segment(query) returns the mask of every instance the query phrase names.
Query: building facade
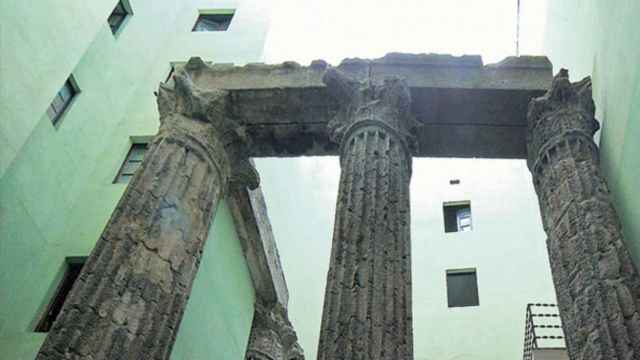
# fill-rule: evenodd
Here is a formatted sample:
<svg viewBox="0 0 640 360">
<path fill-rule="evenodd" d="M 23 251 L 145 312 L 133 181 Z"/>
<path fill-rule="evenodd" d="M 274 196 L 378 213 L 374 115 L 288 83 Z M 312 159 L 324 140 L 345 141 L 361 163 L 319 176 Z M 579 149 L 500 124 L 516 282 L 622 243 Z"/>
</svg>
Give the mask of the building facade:
<svg viewBox="0 0 640 360">
<path fill-rule="evenodd" d="M 203 1 L 163 1 L 151 3 L 121 0 L 106 4 L 64 5 L 51 1 L 34 9 L 23 3 L 1 4 L 3 17 L 0 42 L 3 59 L 0 70 L 2 102 L 0 132 L 0 243 L 1 249 L 0 346 L 3 356 L 14 359 L 33 359 L 44 341 L 59 294 L 98 241 L 109 242 L 100 235 L 143 158 L 147 143 L 157 131 L 159 114 L 153 97 L 160 79 L 171 83 L 173 65 L 198 54 L 207 63 L 248 63 L 260 61 L 268 26 L 267 6 L 258 1 L 244 0 L 210 3 Z M 407 241 L 412 233 L 411 254 L 398 252 L 404 267 L 399 275 L 402 309 L 389 327 L 402 327 L 404 333 L 392 342 L 403 342 L 401 354 L 414 354 L 416 359 L 487 359 L 520 357 L 528 303 L 556 303 L 543 231 L 555 217 L 552 194 L 537 180 L 535 184 L 542 201 L 543 227 L 530 176 L 523 160 L 415 160 L 411 170 L 393 181 L 402 182 L 402 206 L 389 213 Z M 246 244 L 246 229 L 237 225 L 242 206 L 222 198 L 212 224 L 171 355 L 174 359 L 230 359 L 261 355 L 270 336 L 285 337 L 270 330 L 281 319 L 253 314 L 272 314 L 259 302 L 261 268 L 256 268 Z M 550 53 L 585 74 L 591 66 L 595 75 L 596 102 L 605 124 L 602 140 L 605 170 L 614 191 L 632 253 L 638 255 L 633 221 L 635 160 L 633 139 L 636 80 L 630 65 L 611 75 L 598 66 L 603 49 L 579 48 L 570 56 L 550 45 Z M 303 348 L 317 341 L 321 321 L 304 312 L 311 306 L 321 308 L 324 299 L 319 295 L 308 303 L 291 305 L 292 321 L 301 328 Z M 564 12 L 551 7 L 550 28 L 614 22 L 615 14 L 603 17 L 595 6 L 571 21 L 553 16 Z M 473 59 L 445 60 L 434 58 L 418 66 L 492 72 Z M 294 154 L 276 154 L 278 147 L 268 148 L 260 156 L 336 155 L 335 145 L 325 145 L 319 154 L 313 146 Z M 624 81 L 619 98 L 629 103 L 609 105 L 605 83 L 615 79 Z M 287 306 L 285 279 L 269 274 L 278 303 Z M 334 283 L 337 288 L 348 281 L 352 290 L 366 287 L 357 272 Z M 330 315 L 323 328 L 325 349 L 330 347 L 333 325 Z M 494 90 L 502 85 L 453 84 L 452 88 Z M 260 161 L 262 174 L 277 178 L 277 165 Z M 295 63 L 273 68 L 277 76 L 301 70 Z M 186 65 L 190 74 L 210 71 L 195 59 Z M 284 350 L 275 346 L 268 350 L 285 357 L 294 341 L 289 338 Z M 595 61 L 585 66 L 574 54 L 593 53 Z M 357 345 L 357 332 L 346 323 L 340 325 Z M 409 61 L 390 58 L 381 60 L 382 64 L 406 65 Z M 530 66 L 503 64 L 500 70 L 513 71 Z M 339 209 L 336 221 L 348 217 L 351 207 Z M 317 62 L 308 71 L 318 74 L 328 66 Z M 487 183 L 479 172 L 491 172 L 497 181 Z M 270 72 L 272 68 L 255 66 L 244 70 Z M 262 206 L 257 198 L 248 196 L 254 210 Z M 551 241 L 561 242 L 563 234 L 550 233 Z M 256 82 L 266 92 L 275 84 Z M 376 217 L 389 209 L 380 202 Z M 309 260 L 302 257 L 296 267 L 303 269 Z M 528 154 L 533 171 L 537 154 Z M 200 80 L 198 85 L 214 84 L 217 80 Z M 369 153 L 363 152 L 359 161 L 370 161 Z M 412 162 L 406 152 L 399 163 Z M 298 108 L 295 102 L 276 109 Z M 375 170 L 384 181 L 384 166 Z M 408 180 L 413 175 L 410 205 Z M 403 209 L 412 207 L 412 222 Z M 291 140 L 291 149 L 305 147 Z M 398 135 L 390 131 L 377 140 Z M 255 97 L 255 107 L 266 98 Z M 578 298 L 563 299 L 565 306 Z M 337 302 L 350 298 L 340 293 Z M 250 104 L 240 110 L 254 111 Z M 261 252 L 277 254 L 275 248 Z M 534 172 L 534 179 L 546 181 Z"/>
<path fill-rule="evenodd" d="M 0 230 L 0 282 L 3 288 L 0 297 L 0 358 L 33 359 L 47 334 L 35 331 L 46 314 L 70 263 L 83 260 L 91 252 L 127 185 L 129 166 L 136 166 L 136 144 L 144 144 L 156 133 L 159 125 L 154 93 L 171 72 L 172 64 L 197 54 L 207 61 L 244 63 L 261 61 L 269 17 L 269 8 L 260 1 L 160 1 L 115 0 L 83 3 L 44 1 L 35 6 L 27 2 L 5 1 L 0 5 L 0 80 Z M 229 207 L 222 202 L 211 230 L 200 268 L 173 352 L 174 359 L 240 358 L 244 356 L 254 313 L 255 291 Z M 215 15 L 209 23 L 203 22 L 202 15 Z"/>
</svg>

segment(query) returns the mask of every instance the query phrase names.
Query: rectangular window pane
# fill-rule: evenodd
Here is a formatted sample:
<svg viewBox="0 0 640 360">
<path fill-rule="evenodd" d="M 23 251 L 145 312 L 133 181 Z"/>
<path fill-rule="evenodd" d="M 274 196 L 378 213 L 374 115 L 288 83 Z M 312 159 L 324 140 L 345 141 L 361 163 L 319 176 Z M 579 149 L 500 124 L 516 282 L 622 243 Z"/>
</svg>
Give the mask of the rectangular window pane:
<svg viewBox="0 0 640 360">
<path fill-rule="evenodd" d="M 65 82 L 58 92 L 57 92 L 47 110 L 47 115 L 50 119 L 54 125 L 55 125 L 72 101 L 78 92 L 77 88 L 75 88 L 70 76 Z"/>
<path fill-rule="evenodd" d="M 470 203 L 469 201 L 458 201 L 456 202 L 451 202 L 443 204 L 443 211 L 445 230 L 446 233 L 469 231 L 472 231 L 472 217 Z"/>
<path fill-rule="evenodd" d="M 67 80 L 62 88 L 59 93 L 59 95 L 62 99 L 65 103 L 66 102 L 71 99 L 74 93 L 73 87 L 72 86 L 69 82 L 68 80 Z"/>
<path fill-rule="evenodd" d="M 219 14 L 200 14 L 192 30 L 198 32 L 205 31 L 226 31 L 230 25 L 234 14 L 232 11 L 231 13 Z"/>
<path fill-rule="evenodd" d="M 108 23 L 110 27 L 113 34 L 116 34 L 124 22 L 125 18 L 132 14 L 127 9 L 121 0 L 118 3 L 114 9 L 111 13 L 108 18 Z"/>
<path fill-rule="evenodd" d="M 461 270 L 449 270 L 447 273 L 447 285 L 448 307 L 456 307 L 475 306 L 479 305 L 476 270 L 471 270 L 467 271 Z"/>
<path fill-rule="evenodd" d="M 141 165 L 147 148 L 147 143 L 134 143 L 131 147 L 118 173 L 114 182 L 117 183 L 128 183 L 135 173 L 137 172 Z"/>
</svg>

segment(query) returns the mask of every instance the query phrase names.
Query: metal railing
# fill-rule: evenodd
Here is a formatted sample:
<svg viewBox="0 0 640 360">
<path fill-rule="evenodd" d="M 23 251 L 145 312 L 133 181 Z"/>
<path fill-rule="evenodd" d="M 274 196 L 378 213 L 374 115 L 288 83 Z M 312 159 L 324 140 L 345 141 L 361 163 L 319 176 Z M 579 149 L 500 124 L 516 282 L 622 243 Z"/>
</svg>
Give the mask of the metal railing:
<svg viewBox="0 0 640 360">
<path fill-rule="evenodd" d="M 526 312 L 525 324 L 524 345 L 523 360 L 533 360 L 535 350 L 540 349 L 554 349 L 565 348 L 564 335 L 558 311 L 557 305 L 553 304 L 539 303 L 531 303 L 527 305 Z"/>
</svg>

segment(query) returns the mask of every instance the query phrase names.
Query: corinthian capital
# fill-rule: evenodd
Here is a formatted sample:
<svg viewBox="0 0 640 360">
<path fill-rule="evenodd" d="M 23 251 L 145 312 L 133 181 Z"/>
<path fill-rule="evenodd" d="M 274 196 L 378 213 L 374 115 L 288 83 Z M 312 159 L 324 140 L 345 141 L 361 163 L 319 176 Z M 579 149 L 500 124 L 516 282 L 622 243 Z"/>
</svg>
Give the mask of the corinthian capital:
<svg viewBox="0 0 640 360">
<path fill-rule="evenodd" d="M 395 78 L 385 79 L 382 84 L 367 84 L 354 81 L 340 71 L 334 68 L 330 68 L 324 73 L 323 80 L 330 94 L 340 104 L 339 111 L 329 125 L 330 135 L 334 141 L 339 142 L 356 126 L 375 123 L 396 132 L 407 140 L 412 139 L 411 132 L 418 124 L 414 119 L 410 111 L 411 97 L 408 85 L 403 79 Z M 410 140 L 409 145 L 414 144 Z"/>
<path fill-rule="evenodd" d="M 199 58 L 191 58 L 184 68 L 179 69 L 168 84 L 161 83 L 157 95 L 157 100 L 161 123 L 160 134 L 164 132 L 180 131 L 196 137 L 201 137 L 201 142 L 207 146 L 216 147 L 220 156 L 217 160 L 219 167 L 227 169 L 230 185 L 245 186 L 255 190 L 259 185 L 259 176 L 248 156 L 248 148 L 251 142 L 246 133 L 245 128 L 229 117 L 227 112 L 229 99 L 228 92 L 220 89 L 201 89 L 193 83 L 190 73 L 200 71 L 206 64 Z"/>
<path fill-rule="evenodd" d="M 279 304 L 267 305 L 258 300 L 256 305 L 250 338 L 245 358 L 248 360 L 304 360 L 303 350 L 299 345 L 297 341 L 297 335 L 288 318 L 287 310 Z"/>
<path fill-rule="evenodd" d="M 599 124 L 595 118 L 595 107 L 592 97 L 591 79 L 587 77 L 576 83 L 570 83 L 568 70 L 562 68 L 559 73 L 554 77 L 551 88 L 543 96 L 533 99 L 529 105 L 527 117 L 528 121 L 527 146 L 530 167 L 533 162 L 551 146 L 561 139 L 568 137 L 580 137 L 591 141 L 594 134 L 599 128 Z"/>
</svg>

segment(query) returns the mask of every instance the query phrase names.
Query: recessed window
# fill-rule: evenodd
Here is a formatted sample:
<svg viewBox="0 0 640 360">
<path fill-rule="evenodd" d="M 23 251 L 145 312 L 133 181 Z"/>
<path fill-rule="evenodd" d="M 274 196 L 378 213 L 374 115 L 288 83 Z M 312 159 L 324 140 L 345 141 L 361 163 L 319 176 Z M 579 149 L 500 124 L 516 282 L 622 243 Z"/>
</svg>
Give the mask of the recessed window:
<svg viewBox="0 0 640 360">
<path fill-rule="evenodd" d="M 226 31 L 230 25 L 231 22 L 234 15 L 235 10 L 209 10 L 207 11 L 201 11 L 193 28 L 192 31 L 197 32 L 224 31 Z"/>
<path fill-rule="evenodd" d="M 75 97 L 79 92 L 79 90 L 72 76 L 70 76 L 65 82 L 62 88 L 58 92 L 52 101 L 47 110 L 47 114 L 50 119 L 55 126 L 58 123 L 62 116 L 69 107 Z"/>
<path fill-rule="evenodd" d="M 126 158 L 121 167 L 114 182 L 115 183 L 128 183 L 135 173 L 140 167 L 147 149 L 148 145 L 147 143 L 133 143 L 128 153 Z"/>
<path fill-rule="evenodd" d="M 110 27 L 111 31 L 114 35 L 119 31 L 124 23 L 126 18 L 133 14 L 130 7 L 128 1 L 120 0 L 114 9 L 111 13 L 108 18 L 108 23 Z"/>
<path fill-rule="evenodd" d="M 459 307 L 478 306 L 479 304 L 476 269 L 459 269 L 457 270 L 447 270 L 446 274 L 448 307 Z"/>
<path fill-rule="evenodd" d="M 86 258 L 82 257 L 74 257 L 65 259 L 65 268 L 63 276 L 58 286 L 54 295 L 46 309 L 46 311 L 38 323 L 34 331 L 37 332 L 48 332 L 59 314 L 74 284 L 78 277 L 85 262 Z"/>
<path fill-rule="evenodd" d="M 450 185 L 458 185 L 460 184 L 460 180 L 458 179 L 452 179 L 448 182 L 450 182 Z"/>
<path fill-rule="evenodd" d="M 472 222 L 470 202 L 468 201 L 462 201 L 460 202 L 448 202 L 443 205 L 443 210 L 445 230 L 446 233 L 472 231 Z"/>
</svg>

